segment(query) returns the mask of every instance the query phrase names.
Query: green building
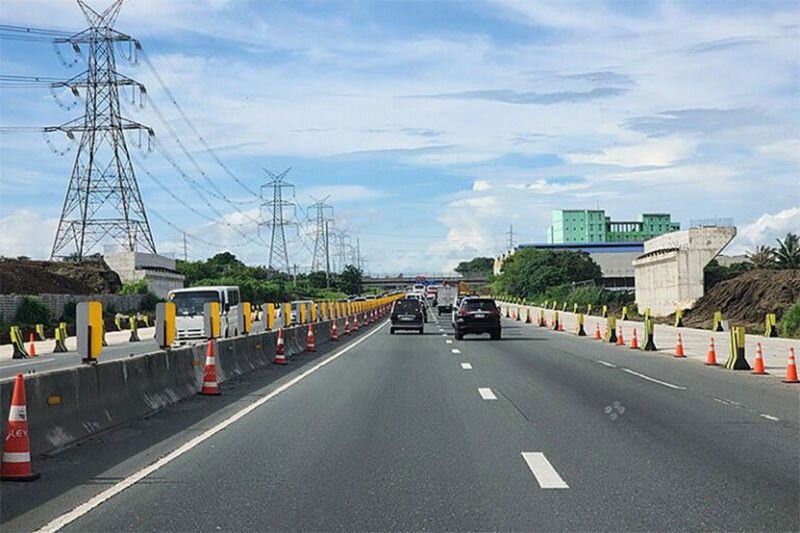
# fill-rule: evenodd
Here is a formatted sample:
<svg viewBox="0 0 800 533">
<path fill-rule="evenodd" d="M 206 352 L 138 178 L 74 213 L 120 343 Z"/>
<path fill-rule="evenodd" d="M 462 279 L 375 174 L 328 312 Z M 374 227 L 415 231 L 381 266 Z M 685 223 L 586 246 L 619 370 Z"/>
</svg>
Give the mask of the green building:
<svg viewBox="0 0 800 533">
<path fill-rule="evenodd" d="M 548 242 L 553 244 L 570 243 L 641 242 L 665 233 L 680 230 L 680 224 L 672 221 L 670 214 L 640 214 L 637 221 L 612 221 L 610 217 L 605 215 L 604 210 L 553 210 L 552 215 L 552 223 L 548 231 Z"/>
</svg>

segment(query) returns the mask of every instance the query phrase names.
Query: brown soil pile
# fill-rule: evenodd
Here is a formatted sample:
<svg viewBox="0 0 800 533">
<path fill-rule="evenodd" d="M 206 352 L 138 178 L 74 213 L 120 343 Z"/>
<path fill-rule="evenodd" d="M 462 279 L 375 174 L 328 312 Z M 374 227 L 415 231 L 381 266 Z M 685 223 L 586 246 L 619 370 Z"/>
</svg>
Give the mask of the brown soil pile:
<svg viewBox="0 0 800 533">
<path fill-rule="evenodd" d="M 791 305 L 800 300 L 800 270 L 752 270 L 736 277 L 716 284 L 701 298 L 696 302 L 693 308 L 685 313 L 684 324 L 691 327 L 712 328 L 714 311 L 722 311 L 723 319 L 727 320 L 733 325 L 745 326 L 748 330 L 763 331 L 765 314 L 775 312 L 779 321 L 781 316 Z"/>
<path fill-rule="evenodd" d="M 120 277 L 102 261 L 86 261 L 78 263 L 5 259 L 0 262 L 0 294 L 23 294 L 27 295 L 48 294 L 92 294 L 115 293 L 121 285 Z"/>
</svg>

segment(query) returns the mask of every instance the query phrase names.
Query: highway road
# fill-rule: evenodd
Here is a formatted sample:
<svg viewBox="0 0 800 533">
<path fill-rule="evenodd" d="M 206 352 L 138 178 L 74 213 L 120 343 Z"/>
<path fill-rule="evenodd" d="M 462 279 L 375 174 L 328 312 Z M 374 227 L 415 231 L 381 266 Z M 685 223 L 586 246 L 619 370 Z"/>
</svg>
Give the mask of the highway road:
<svg viewBox="0 0 800 533">
<path fill-rule="evenodd" d="M 46 525 L 71 531 L 256 530 L 405 530 L 702 530 L 797 531 L 800 527 L 800 388 L 657 354 L 645 354 L 506 321 L 503 341 L 473 338 L 455 342 L 448 324 L 428 323 L 425 335 L 389 335 L 385 324 L 351 342 L 298 358 L 289 368 L 266 368 L 224 386 L 222 397 L 198 397 L 34 464 L 44 478 L 32 484 L 3 484 L 0 506 L 3 531 L 32 530 Z"/>
</svg>

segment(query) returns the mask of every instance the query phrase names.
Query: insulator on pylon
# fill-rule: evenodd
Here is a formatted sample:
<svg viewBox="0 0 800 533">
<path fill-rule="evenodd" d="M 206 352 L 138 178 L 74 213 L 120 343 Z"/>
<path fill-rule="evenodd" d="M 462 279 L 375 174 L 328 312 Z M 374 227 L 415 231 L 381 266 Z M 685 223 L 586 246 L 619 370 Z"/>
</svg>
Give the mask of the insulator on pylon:
<svg viewBox="0 0 800 533">
<path fill-rule="evenodd" d="M 51 151 L 57 155 L 61 156 L 65 155 L 72 150 L 72 146 L 68 145 L 65 149 L 61 150 L 57 148 L 51 139 L 46 131 L 42 131 L 43 137 L 48 147 Z M 68 137 L 73 134 L 71 132 L 67 132 Z"/>
<path fill-rule="evenodd" d="M 80 48 L 77 43 L 71 43 L 72 47 L 75 52 L 77 56 L 74 60 L 70 62 L 66 60 L 56 40 L 53 40 L 52 43 L 55 53 L 58 58 L 65 67 L 70 68 L 74 67 L 77 64 L 81 57 L 81 53 Z"/>
<path fill-rule="evenodd" d="M 50 84 L 49 88 L 52 96 L 58 106 L 63 109 L 68 111 L 73 109 L 83 102 L 79 99 L 80 95 L 75 87 L 71 87 L 71 92 L 75 98 L 72 103 L 64 103 L 58 95 L 55 89 L 57 84 Z"/>
</svg>

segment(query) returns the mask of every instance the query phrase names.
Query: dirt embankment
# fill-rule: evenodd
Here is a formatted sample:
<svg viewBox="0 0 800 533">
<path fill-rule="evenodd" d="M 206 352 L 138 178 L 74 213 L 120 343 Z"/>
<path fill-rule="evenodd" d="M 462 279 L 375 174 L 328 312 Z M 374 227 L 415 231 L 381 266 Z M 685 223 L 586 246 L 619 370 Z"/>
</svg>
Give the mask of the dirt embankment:
<svg viewBox="0 0 800 533">
<path fill-rule="evenodd" d="M 0 294 L 22 294 L 26 295 L 49 294 L 94 294 L 115 293 L 121 285 L 120 277 L 108 267 L 103 261 L 65 262 L 6 259 L 0 261 Z"/>
<path fill-rule="evenodd" d="M 776 313 L 779 321 L 784 312 L 796 302 L 800 300 L 800 270 L 751 270 L 731 279 L 717 283 L 701 298 L 696 302 L 693 308 L 685 313 L 684 324 L 691 327 L 712 328 L 714 311 L 722 311 L 723 317 L 733 325 L 745 326 L 749 331 L 758 331 L 763 332 L 765 315 L 772 312 Z"/>
</svg>

